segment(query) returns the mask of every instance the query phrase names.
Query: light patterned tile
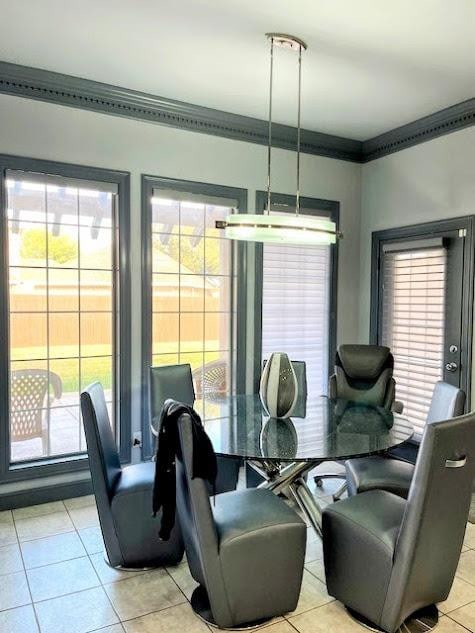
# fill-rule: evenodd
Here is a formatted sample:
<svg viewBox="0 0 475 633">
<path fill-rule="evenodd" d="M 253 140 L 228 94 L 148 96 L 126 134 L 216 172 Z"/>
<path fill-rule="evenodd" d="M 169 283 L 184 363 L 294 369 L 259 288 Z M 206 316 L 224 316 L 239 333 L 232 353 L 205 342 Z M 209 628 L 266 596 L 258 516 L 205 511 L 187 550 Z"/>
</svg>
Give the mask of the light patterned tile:
<svg viewBox="0 0 475 633">
<path fill-rule="evenodd" d="M 315 560 L 319 560 L 323 559 L 323 547 L 321 539 L 310 529 L 306 531 L 308 532 L 305 559 L 305 563 L 307 563 Z"/>
<path fill-rule="evenodd" d="M 39 633 L 39 631 L 32 605 L 28 605 L 0 612 L 0 633 Z"/>
<path fill-rule="evenodd" d="M 100 580 L 103 584 L 107 584 L 131 578 L 141 574 L 146 573 L 146 570 L 128 571 L 124 571 L 112 568 L 105 562 L 104 553 L 100 552 L 101 553 L 90 555 L 90 558 L 96 572 Z"/>
<path fill-rule="evenodd" d="M 7 521 L 0 523 L 0 546 L 4 546 L 18 543 L 17 535 L 14 524 Z"/>
<path fill-rule="evenodd" d="M 435 630 L 439 633 L 467 633 L 467 629 L 462 626 L 446 616 L 441 616 L 439 620 L 438 624 Z"/>
<path fill-rule="evenodd" d="M 116 624 L 109 626 L 105 627 L 105 628 L 98 629 L 93 633 L 125 633 L 125 629 L 123 628 L 122 624 L 118 623 L 120 624 Z"/>
<path fill-rule="evenodd" d="M 105 589 L 114 607 L 122 621 L 139 617 L 146 614 L 184 602 L 186 599 L 173 581 L 164 569 L 160 569 L 125 580 L 105 585 Z"/>
<path fill-rule="evenodd" d="M 290 623 L 301 633 L 327 633 L 331 632 L 340 633 L 361 633 L 364 629 L 355 621 L 349 616 L 343 606 L 339 603 L 335 601 L 318 608 L 315 608 L 300 615 L 289 618 Z"/>
<path fill-rule="evenodd" d="M 464 540 L 464 546 L 468 547 L 470 549 L 474 549 L 475 547 L 475 524 L 469 523 L 467 523 L 466 528 Z"/>
<path fill-rule="evenodd" d="M 2 575 L 9 574 L 23 570 L 23 563 L 19 546 L 15 544 L 0 547 L 0 576 Z"/>
<path fill-rule="evenodd" d="M 47 537 L 74 530 L 74 527 L 67 512 L 63 511 L 36 517 L 20 519 L 15 522 L 20 542 Z"/>
<path fill-rule="evenodd" d="M 84 496 L 73 498 L 63 500 L 64 505 L 68 511 L 80 508 L 91 506 L 95 506 L 96 503 L 94 495 L 88 495 Z"/>
<path fill-rule="evenodd" d="M 0 511 L 0 524 L 4 523 L 8 523 L 12 524 L 13 522 L 13 518 L 12 511 L 10 510 L 6 510 L 4 511 Z"/>
<path fill-rule="evenodd" d="M 471 631 L 475 631 L 475 601 L 460 608 L 450 612 L 450 618 L 454 620 Z"/>
<path fill-rule="evenodd" d="M 86 551 L 79 537 L 76 532 L 68 532 L 66 533 L 26 542 L 21 543 L 21 547 L 26 569 L 30 569 L 64 561 L 84 556 L 86 556 Z"/>
<path fill-rule="evenodd" d="M 0 611 L 26 605 L 31 603 L 31 599 L 26 577 L 25 573 L 22 571 L 16 573 L 5 575 L 0 578 Z"/>
<path fill-rule="evenodd" d="M 304 571 L 301 590 L 298 603 L 295 611 L 288 616 L 297 615 L 335 600 L 327 593 L 325 584 L 309 572 L 305 570 Z"/>
<path fill-rule="evenodd" d="M 31 592 L 34 602 L 45 600 L 99 586 L 100 582 L 88 557 L 83 557 L 29 570 L 27 574 Z"/>
<path fill-rule="evenodd" d="M 88 633 L 116 623 L 119 621 L 102 587 L 83 591 L 41 602 L 35 604 L 35 608 L 42 633 Z"/>
<path fill-rule="evenodd" d="M 69 514 L 77 530 L 80 530 L 86 528 L 95 527 L 99 527 L 99 520 L 97 510 L 95 505 L 91 505 L 83 507 L 73 508 L 69 510 Z"/>
<path fill-rule="evenodd" d="M 78 533 L 85 548 L 88 554 L 103 553 L 105 548 L 101 530 L 100 527 L 91 527 L 78 530 Z"/>
<path fill-rule="evenodd" d="M 58 512 L 63 512 L 65 509 L 64 505 L 62 501 L 56 501 L 15 509 L 13 511 L 13 516 L 15 520 L 41 516 Z"/>
<path fill-rule="evenodd" d="M 323 560 L 317 560 L 305 564 L 305 568 L 312 574 L 324 583 L 326 582 L 325 575 L 325 571 L 324 564 Z"/>
<path fill-rule="evenodd" d="M 475 550 L 471 550 L 462 554 L 461 554 L 458 567 L 457 568 L 456 575 L 460 578 L 475 585 Z"/>
<path fill-rule="evenodd" d="M 447 600 L 437 605 L 439 609 L 443 613 L 448 613 L 475 600 L 475 586 L 459 578 L 457 576 L 454 580 L 450 593 Z"/>
<path fill-rule="evenodd" d="M 179 565 L 167 568 L 168 572 L 173 579 L 187 598 L 189 601 L 191 598 L 191 596 L 194 590 L 198 585 L 191 575 L 188 565 L 189 564 L 185 561 L 179 564 Z"/>
<path fill-rule="evenodd" d="M 196 616 L 188 603 L 186 603 L 146 615 L 139 618 L 130 620 L 123 623 L 126 633 L 209 633 L 209 630 L 205 623 Z"/>
</svg>

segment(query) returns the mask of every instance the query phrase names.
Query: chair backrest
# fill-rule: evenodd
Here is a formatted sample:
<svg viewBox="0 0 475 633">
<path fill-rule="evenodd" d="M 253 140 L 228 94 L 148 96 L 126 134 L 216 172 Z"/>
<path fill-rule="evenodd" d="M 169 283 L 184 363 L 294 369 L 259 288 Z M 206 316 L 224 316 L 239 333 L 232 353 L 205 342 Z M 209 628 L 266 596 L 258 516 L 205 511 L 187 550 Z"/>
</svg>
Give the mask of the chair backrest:
<svg viewBox="0 0 475 633">
<path fill-rule="evenodd" d="M 377 406 L 382 406 L 389 409 L 393 403 L 395 394 L 393 375 L 394 359 L 388 347 L 373 345 L 360 345 L 346 344 L 340 345 L 336 354 L 334 375 L 330 377 L 330 396 Z"/>
<path fill-rule="evenodd" d="M 103 389 L 100 383 L 96 382 L 86 388 L 81 394 L 81 408 L 89 459 L 92 480 L 98 506 L 101 502 L 109 502 L 116 482 L 121 472 L 120 460 L 108 413 Z"/>
<path fill-rule="evenodd" d="M 462 415 L 464 410 L 466 396 L 464 391 L 454 386 L 442 381 L 438 381 L 435 385 L 427 418 L 427 423 L 444 420 L 448 420 Z"/>
<path fill-rule="evenodd" d="M 386 603 L 383 609 L 381 625 L 385 630 L 391 630 L 415 610 L 445 600 L 451 588 L 461 551 L 472 494 L 472 485 L 475 474 L 475 413 L 470 414 L 450 420 L 430 422 L 425 428 L 408 497 L 406 509 L 397 540 L 393 568 L 389 584 Z"/>
<path fill-rule="evenodd" d="M 193 578 L 206 589 L 215 621 L 221 617 L 215 611 L 224 610 L 225 616 L 229 620 L 229 611 L 219 559 L 218 537 L 211 507 L 211 503 L 206 481 L 197 477 L 193 478 L 193 447 L 192 422 L 189 414 L 182 414 L 178 421 L 180 451 L 176 458 L 176 481 L 177 511 L 183 536 L 188 564 Z"/>
<path fill-rule="evenodd" d="M 54 398 L 59 399 L 62 393 L 62 385 L 60 377 L 56 374 L 43 369 L 26 369 L 11 371 L 10 392 L 11 407 L 10 426 L 10 437 L 12 441 L 20 441 L 43 436 L 43 411 L 49 387 L 53 388 Z"/>
<path fill-rule="evenodd" d="M 193 377 L 196 386 L 197 396 L 201 398 L 206 395 L 218 397 L 228 394 L 228 365 L 227 361 L 218 359 L 207 363 L 202 367 L 197 368 L 193 372 Z"/>
<path fill-rule="evenodd" d="M 190 364 L 180 364 L 178 365 L 173 365 L 150 368 L 150 410 L 152 427 L 156 429 L 162 408 L 165 400 L 172 399 L 192 406 L 195 399 L 191 368 Z"/>
</svg>

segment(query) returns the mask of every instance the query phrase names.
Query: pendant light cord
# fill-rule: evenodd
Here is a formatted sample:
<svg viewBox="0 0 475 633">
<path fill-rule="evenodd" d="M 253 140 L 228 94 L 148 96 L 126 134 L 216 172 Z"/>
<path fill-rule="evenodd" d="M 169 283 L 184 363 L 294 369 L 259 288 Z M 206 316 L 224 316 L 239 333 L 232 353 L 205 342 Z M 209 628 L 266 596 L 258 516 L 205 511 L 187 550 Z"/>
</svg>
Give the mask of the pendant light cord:
<svg viewBox="0 0 475 633">
<path fill-rule="evenodd" d="M 273 67 L 274 45 L 274 38 L 270 37 L 270 69 L 269 92 L 269 110 L 268 133 L 268 162 L 267 185 L 267 214 L 270 214 L 271 206 L 271 159 L 272 137 L 272 112 L 273 90 Z"/>
<path fill-rule="evenodd" d="M 302 52 L 302 44 L 299 47 L 298 72 L 298 104 L 297 127 L 297 158 L 296 181 L 296 215 L 299 216 L 300 210 L 300 155 L 301 133 L 301 86 Z"/>
</svg>

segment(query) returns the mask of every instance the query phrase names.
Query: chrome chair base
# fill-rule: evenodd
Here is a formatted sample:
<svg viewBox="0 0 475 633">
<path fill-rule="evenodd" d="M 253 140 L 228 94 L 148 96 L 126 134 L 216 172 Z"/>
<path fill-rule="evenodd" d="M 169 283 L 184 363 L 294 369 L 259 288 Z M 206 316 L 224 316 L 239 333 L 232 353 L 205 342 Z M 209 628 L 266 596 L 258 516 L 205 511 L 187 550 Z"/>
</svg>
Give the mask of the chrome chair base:
<svg viewBox="0 0 475 633">
<path fill-rule="evenodd" d="M 269 618 L 264 619 L 244 625 L 233 627 L 219 627 L 214 620 L 211 610 L 208 597 L 205 589 L 200 585 L 193 591 L 190 602 L 194 612 L 199 618 L 211 627 L 222 630 L 239 631 L 246 631 L 256 629 L 260 627 L 264 624 L 270 622 Z"/>
<path fill-rule="evenodd" d="M 413 613 L 410 617 L 405 620 L 397 630 L 397 633 L 425 633 L 432 630 L 437 626 L 439 617 L 437 608 L 434 604 Z M 346 607 L 347 611 L 352 618 L 360 624 L 371 631 L 382 632 L 383 630 L 350 608 Z"/>
</svg>

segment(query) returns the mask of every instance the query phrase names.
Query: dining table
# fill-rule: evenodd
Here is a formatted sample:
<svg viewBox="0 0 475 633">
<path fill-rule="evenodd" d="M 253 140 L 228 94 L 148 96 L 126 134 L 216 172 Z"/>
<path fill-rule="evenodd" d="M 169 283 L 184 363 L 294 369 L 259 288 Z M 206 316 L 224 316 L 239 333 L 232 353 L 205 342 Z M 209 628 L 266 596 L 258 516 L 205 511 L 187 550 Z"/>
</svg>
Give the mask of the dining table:
<svg viewBox="0 0 475 633">
<path fill-rule="evenodd" d="M 308 473 L 324 462 L 342 462 L 348 459 L 383 453 L 410 439 L 415 431 L 411 422 L 402 415 L 378 406 L 321 396 L 308 396 L 299 406 L 293 415 L 287 418 L 273 418 L 268 415 L 258 394 L 212 397 L 195 401 L 195 408 L 201 416 L 206 431 L 217 455 L 241 458 L 263 477 L 259 487 L 287 497 L 296 502 L 311 526 L 321 536 L 323 501 L 312 492 L 308 484 Z"/>
</svg>

